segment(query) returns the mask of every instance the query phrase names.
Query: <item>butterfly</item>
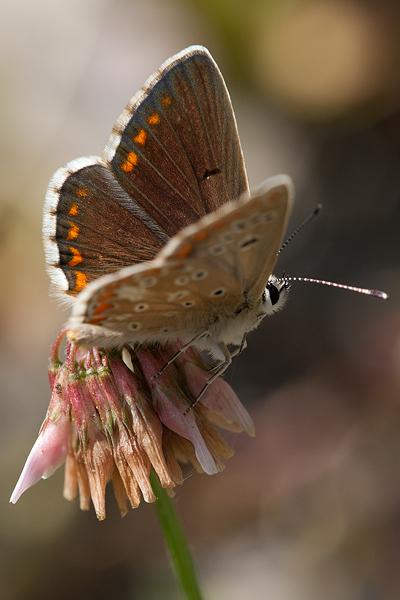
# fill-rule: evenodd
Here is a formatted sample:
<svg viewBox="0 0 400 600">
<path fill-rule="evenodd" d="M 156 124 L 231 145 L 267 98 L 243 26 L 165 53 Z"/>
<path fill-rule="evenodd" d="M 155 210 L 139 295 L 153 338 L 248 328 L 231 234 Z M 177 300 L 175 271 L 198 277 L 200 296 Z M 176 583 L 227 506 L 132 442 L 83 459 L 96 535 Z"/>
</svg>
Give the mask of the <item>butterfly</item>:
<svg viewBox="0 0 400 600">
<path fill-rule="evenodd" d="M 255 192 L 250 193 L 233 109 L 223 77 L 208 50 L 200 46 L 191 46 L 168 60 L 148 80 L 128 104 L 116 122 L 102 157 L 85 157 L 73 160 L 54 174 L 47 191 L 44 210 L 43 233 L 47 267 L 54 289 L 72 304 L 68 337 L 72 343 L 121 348 L 124 344 L 166 344 L 179 341 L 183 350 L 192 344 L 209 352 L 226 366 L 235 353 L 228 350 L 227 345 L 235 345 L 237 354 L 245 346 L 247 333 L 259 325 L 264 316 L 282 308 L 288 294 L 289 284 L 275 278 L 272 274 L 293 202 L 293 184 L 286 174 L 267 179 Z"/>
</svg>

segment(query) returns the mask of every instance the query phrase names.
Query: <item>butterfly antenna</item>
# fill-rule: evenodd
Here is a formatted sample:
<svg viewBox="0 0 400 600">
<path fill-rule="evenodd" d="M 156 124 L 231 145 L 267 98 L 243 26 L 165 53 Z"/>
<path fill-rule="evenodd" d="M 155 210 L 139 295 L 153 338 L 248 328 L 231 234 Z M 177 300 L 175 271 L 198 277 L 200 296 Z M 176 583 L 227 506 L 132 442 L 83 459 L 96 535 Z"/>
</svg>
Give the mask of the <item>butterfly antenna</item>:
<svg viewBox="0 0 400 600">
<path fill-rule="evenodd" d="M 301 277 L 288 277 L 284 276 L 276 281 L 283 282 L 288 282 L 295 281 L 308 282 L 326 285 L 347 290 L 352 291 L 363 294 L 380 298 L 385 300 L 389 299 L 389 295 L 382 291 L 371 289 L 356 287 L 332 282 L 323 280 Z"/>
<path fill-rule="evenodd" d="M 322 210 L 322 204 L 318 204 L 312 213 L 308 215 L 308 216 L 294 231 L 289 237 L 282 245 L 278 253 L 279 254 L 305 226 L 309 223 L 314 219 L 319 216 Z"/>
</svg>

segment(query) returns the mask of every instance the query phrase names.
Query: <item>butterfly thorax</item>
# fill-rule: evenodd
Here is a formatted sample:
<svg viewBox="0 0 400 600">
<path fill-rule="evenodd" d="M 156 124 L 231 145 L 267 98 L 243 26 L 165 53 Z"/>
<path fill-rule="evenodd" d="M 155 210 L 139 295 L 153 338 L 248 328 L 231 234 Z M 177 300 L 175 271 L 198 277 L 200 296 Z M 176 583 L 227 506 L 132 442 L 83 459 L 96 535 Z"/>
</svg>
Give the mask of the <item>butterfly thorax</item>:
<svg viewBox="0 0 400 600">
<path fill-rule="evenodd" d="M 287 282 L 280 282 L 272 275 L 269 279 L 261 298 L 252 300 L 249 293 L 245 290 L 240 304 L 232 311 L 220 311 L 214 315 L 214 321 L 208 325 L 205 335 L 201 337 L 196 342 L 196 346 L 200 349 L 209 351 L 216 358 L 222 358 L 219 346 L 220 342 L 229 345 L 241 346 L 247 334 L 258 326 L 266 315 L 270 315 L 282 309 L 288 297 L 290 286 Z"/>
</svg>

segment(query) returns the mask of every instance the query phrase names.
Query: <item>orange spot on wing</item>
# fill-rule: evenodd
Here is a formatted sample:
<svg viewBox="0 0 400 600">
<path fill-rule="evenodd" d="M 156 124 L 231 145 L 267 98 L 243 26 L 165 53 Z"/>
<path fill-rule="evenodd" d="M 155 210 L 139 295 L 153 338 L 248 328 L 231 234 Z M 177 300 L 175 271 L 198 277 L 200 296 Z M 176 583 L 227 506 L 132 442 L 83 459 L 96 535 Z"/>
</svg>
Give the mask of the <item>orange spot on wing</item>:
<svg viewBox="0 0 400 600">
<path fill-rule="evenodd" d="M 155 113 L 148 118 L 148 122 L 150 125 L 154 125 L 159 123 L 160 118 L 158 114 L 156 113 Z"/>
<path fill-rule="evenodd" d="M 77 238 L 79 233 L 79 227 L 73 223 L 72 222 L 68 222 L 69 226 L 70 224 L 70 229 L 68 233 L 67 239 L 69 240 Z"/>
<path fill-rule="evenodd" d="M 154 276 L 159 274 L 160 270 L 160 268 L 151 268 L 153 269 L 149 269 L 146 273 L 146 276 Z"/>
<path fill-rule="evenodd" d="M 127 157 L 126 161 L 121 165 L 121 169 L 125 171 L 125 172 L 129 172 L 133 170 L 133 168 L 137 163 L 138 159 L 137 155 L 133 152 L 130 152 Z"/>
<path fill-rule="evenodd" d="M 86 197 L 88 194 L 88 192 L 86 188 L 82 188 L 78 190 L 77 195 L 81 197 Z"/>
<path fill-rule="evenodd" d="M 100 323 L 106 319 L 106 317 L 104 316 L 98 316 L 96 317 L 92 317 L 89 322 L 96 325 L 96 324 Z"/>
<path fill-rule="evenodd" d="M 72 247 L 69 247 L 70 252 L 73 254 L 73 257 L 68 263 L 69 266 L 73 267 L 80 263 L 83 259 L 79 251 L 76 249 Z"/>
<path fill-rule="evenodd" d="M 78 292 L 82 290 L 87 284 L 87 276 L 83 273 L 79 271 L 74 271 L 74 273 L 76 277 L 76 282 L 73 292 Z"/>
<path fill-rule="evenodd" d="M 209 235 L 208 231 L 207 230 L 203 230 L 198 232 L 192 236 L 192 240 L 196 242 L 206 240 Z"/>
<path fill-rule="evenodd" d="M 280 200 L 282 197 L 282 191 L 280 190 L 278 191 L 272 192 L 269 196 L 269 200 L 272 202 L 276 202 Z"/>
<path fill-rule="evenodd" d="M 106 292 L 97 299 L 101 302 L 110 298 L 114 296 L 113 295 L 111 292 Z"/>
<path fill-rule="evenodd" d="M 110 296 L 110 297 L 114 295 L 111 292 L 119 287 L 120 287 L 120 282 L 114 282 L 116 283 L 112 283 L 107 286 L 107 289 L 111 291 L 107 292 L 106 292 L 98 299 L 101 300 L 106 299 L 106 298 Z"/>
<path fill-rule="evenodd" d="M 169 106 L 170 105 L 172 100 L 171 99 L 170 97 L 165 97 L 162 101 L 162 102 L 165 106 Z"/>
<path fill-rule="evenodd" d="M 106 310 L 113 307 L 113 304 L 109 303 L 102 303 L 95 309 L 94 309 L 93 313 L 94 315 L 98 315 Z"/>
<path fill-rule="evenodd" d="M 262 199 L 254 199 L 251 203 L 251 209 L 258 208 L 260 208 L 263 204 L 264 203 L 260 200 Z M 243 216 L 247 216 L 247 211 L 245 212 L 243 212 Z M 274 199 L 273 200 L 274 202 Z"/>
<path fill-rule="evenodd" d="M 188 243 L 185 243 L 177 253 L 175 253 L 174 258 L 178 259 L 182 259 L 186 257 L 191 253 L 193 249 L 193 245 Z"/>
<path fill-rule="evenodd" d="M 212 230 L 212 231 L 221 229 L 225 227 L 227 223 L 226 221 L 218 221 L 210 225 L 210 230 Z"/>
<path fill-rule="evenodd" d="M 146 140 L 146 135 L 147 137 L 146 131 L 143 129 L 142 128 L 134 139 L 135 142 L 139 144 L 144 145 Z"/>
<path fill-rule="evenodd" d="M 78 204 L 74 203 L 71 207 L 68 213 L 70 216 L 74 216 L 78 214 Z"/>
<path fill-rule="evenodd" d="M 172 264 L 169 267 L 170 272 L 171 271 L 179 271 L 183 269 L 184 265 L 184 264 L 180 262 L 181 263 L 174 264 L 176 265 Z"/>
</svg>

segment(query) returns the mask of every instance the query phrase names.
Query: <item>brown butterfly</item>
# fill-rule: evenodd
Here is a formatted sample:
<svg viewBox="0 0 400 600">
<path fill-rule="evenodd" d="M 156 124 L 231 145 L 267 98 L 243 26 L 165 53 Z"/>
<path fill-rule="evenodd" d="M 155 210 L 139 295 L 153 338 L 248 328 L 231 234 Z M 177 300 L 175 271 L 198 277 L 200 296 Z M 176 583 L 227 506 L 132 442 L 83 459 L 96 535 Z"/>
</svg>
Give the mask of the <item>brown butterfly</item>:
<svg viewBox="0 0 400 600">
<path fill-rule="evenodd" d="M 200 46 L 192 46 L 171 58 L 151 77 L 129 103 L 115 124 L 102 158 L 90 157 L 77 159 L 55 173 L 47 190 L 43 228 L 47 267 L 56 291 L 73 304 L 68 337 L 76 344 L 90 344 L 102 347 L 179 342 L 182 350 L 193 344 L 222 361 L 211 381 L 226 368 L 234 354 L 244 348 L 247 333 L 258 326 L 263 317 L 281 308 L 288 296 L 289 278 L 276 279 L 272 274 L 293 202 L 293 184 L 286 174 L 272 177 L 253 193 L 249 193 L 243 157 L 230 98 L 220 71 L 208 51 Z M 231 355 L 226 344 L 236 345 L 238 349 Z"/>
<path fill-rule="evenodd" d="M 264 316 L 280 308 L 286 299 L 289 286 L 287 282 L 276 282 L 272 274 L 293 200 L 293 188 L 290 178 L 284 175 L 271 178 L 250 196 L 233 109 L 222 75 L 208 51 L 204 47 L 193 46 L 168 60 L 132 99 L 115 124 L 103 158 L 92 157 L 77 159 L 55 173 L 48 188 L 44 214 L 44 238 L 48 271 L 57 292 L 61 292 L 73 303 L 69 338 L 77 344 L 94 344 L 102 347 L 121 346 L 127 342 L 145 344 L 180 340 L 183 347 L 195 342 L 197 347 L 208 350 L 222 361 L 231 360 L 226 344 L 243 347 L 247 332 L 255 328 Z"/>
</svg>

